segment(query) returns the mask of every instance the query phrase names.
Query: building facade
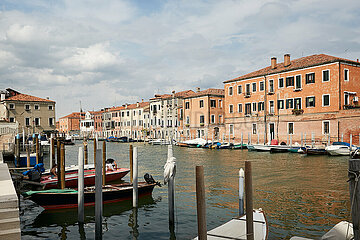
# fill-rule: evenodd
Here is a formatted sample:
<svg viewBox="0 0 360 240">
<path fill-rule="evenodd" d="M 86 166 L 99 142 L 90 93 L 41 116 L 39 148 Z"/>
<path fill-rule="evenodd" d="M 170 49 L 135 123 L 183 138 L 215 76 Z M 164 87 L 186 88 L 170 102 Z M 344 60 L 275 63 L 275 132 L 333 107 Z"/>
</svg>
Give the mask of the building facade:
<svg viewBox="0 0 360 240">
<path fill-rule="evenodd" d="M 37 97 L 21 93 L 9 88 L 1 92 L 1 103 L 3 106 L 3 112 L 1 115 L 6 121 L 11 122 L 17 122 L 20 130 L 25 129 L 26 134 L 39 133 L 50 133 L 56 131 L 55 112 L 55 101 L 50 100 Z"/>
<path fill-rule="evenodd" d="M 85 113 L 83 112 L 74 112 L 70 114 L 63 117 L 59 118 L 59 125 L 57 129 L 59 133 L 65 134 L 68 135 L 73 135 L 75 134 L 80 135 L 80 119 L 84 119 L 85 117 Z"/>
<path fill-rule="evenodd" d="M 274 138 L 280 141 L 288 141 L 289 136 L 297 141 L 314 138 L 320 142 L 340 140 L 343 134 L 348 141 L 350 127 L 357 138 L 360 131 L 359 126 L 351 122 L 359 120 L 358 99 L 360 88 L 360 63 L 358 62 L 322 54 L 309 56 L 290 61 L 290 54 L 285 54 L 283 63 L 278 63 L 276 58 L 271 58 L 271 65 L 267 67 L 225 82 L 225 120 L 226 128 L 235 139 L 239 140 L 241 136 L 249 141 L 267 142 Z"/>
<path fill-rule="evenodd" d="M 179 120 L 179 127 L 182 140 L 183 139 L 198 138 L 202 138 L 210 140 L 219 140 L 224 137 L 225 133 L 224 120 L 224 111 L 223 107 L 224 97 L 224 89 L 208 89 L 202 91 L 198 88 L 197 92 L 191 94 L 183 98 L 184 104 L 180 107 Z"/>
</svg>

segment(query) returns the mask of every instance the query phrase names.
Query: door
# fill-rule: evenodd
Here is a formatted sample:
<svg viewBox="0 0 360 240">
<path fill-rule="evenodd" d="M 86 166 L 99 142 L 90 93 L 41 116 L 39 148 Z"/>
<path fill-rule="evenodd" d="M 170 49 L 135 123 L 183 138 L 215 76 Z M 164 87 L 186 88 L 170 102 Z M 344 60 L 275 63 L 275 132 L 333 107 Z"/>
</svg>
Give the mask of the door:
<svg viewBox="0 0 360 240">
<path fill-rule="evenodd" d="M 270 123 L 269 126 L 270 132 L 269 130 L 270 134 L 270 140 L 273 140 L 275 135 L 275 124 L 274 123 Z"/>
</svg>

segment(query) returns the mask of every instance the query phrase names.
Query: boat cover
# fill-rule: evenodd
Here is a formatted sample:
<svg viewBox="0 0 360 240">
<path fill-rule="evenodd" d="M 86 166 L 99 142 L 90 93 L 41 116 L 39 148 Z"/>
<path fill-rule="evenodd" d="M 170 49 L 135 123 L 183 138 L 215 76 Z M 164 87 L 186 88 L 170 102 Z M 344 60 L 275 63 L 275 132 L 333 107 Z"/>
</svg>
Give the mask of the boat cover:
<svg viewBox="0 0 360 240">
<path fill-rule="evenodd" d="M 77 190 L 71 189 L 49 189 L 49 190 L 33 191 L 28 191 L 21 194 L 25 197 L 33 195 L 31 194 L 44 193 L 77 193 Z"/>
</svg>

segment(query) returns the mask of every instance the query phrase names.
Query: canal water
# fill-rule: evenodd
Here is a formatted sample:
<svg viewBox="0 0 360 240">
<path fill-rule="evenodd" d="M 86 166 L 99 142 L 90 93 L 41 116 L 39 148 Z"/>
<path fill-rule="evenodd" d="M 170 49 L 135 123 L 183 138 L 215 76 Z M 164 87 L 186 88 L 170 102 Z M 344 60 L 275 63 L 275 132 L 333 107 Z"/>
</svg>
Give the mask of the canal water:
<svg viewBox="0 0 360 240">
<path fill-rule="evenodd" d="M 348 157 L 310 156 L 288 153 L 271 154 L 266 152 L 249 152 L 245 150 L 215 150 L 195 148 L 182 148 L 174 146 L 174 155 L 177 159 L 175 206 L 175 231 L 169 231 L 168 220 L 168 207 L 167 186 L 155 188 L 151 197 L 139 200 L 139 207 L 137 211 L 133 210 L 131 201 L 104 206 L 103 229 L 103 239 L 191 239 L 197 236 L 196 198 L 195 189 L 195 167 L 202 164 L 204 168 L 206 195 L 206 217 L 208 231 L 228 221 L 238 215 L 238 169 L 245 166 L 245 160 L 252 160 L 254 201 L 254 208 L 261 208 L 265 211 L 269 226 L 269 239 L 288 239 L 294 235 L 311 238 L 319 237 L 339 222 L 343 220 L 350 220 L 349 212 L 350 204 L 347 177 Z M 77 210 L 63 211 L 46 211 L 29 200 L 21 199 L 20 206 L 22 239 L 95 239 L 94 207 L 86 208 L 85 226 L 78 226 L 77 221 Z M 167 153 L 167 146 L 153 146 L 142 143 L 133 143 L 138 148 L 139 176 L 149 173 L 158 181 L 163 181 L 163 167 L 166 161 Z M 116 159 L 119 166 L 129 168 L 129 143 L 107 143 L 107 157 Z M 78 141 L 75 146 L 66 146 L 66 165 L 77 164 L 78 148 L 83 145 Z M 91 142 L 89 152 L 89 160 L 91 163 L 93 153 Z M 123 179 L 129 182 L 129 175 Z M 137 215 L 137 225 L 135 220 Z"/>
</svg>

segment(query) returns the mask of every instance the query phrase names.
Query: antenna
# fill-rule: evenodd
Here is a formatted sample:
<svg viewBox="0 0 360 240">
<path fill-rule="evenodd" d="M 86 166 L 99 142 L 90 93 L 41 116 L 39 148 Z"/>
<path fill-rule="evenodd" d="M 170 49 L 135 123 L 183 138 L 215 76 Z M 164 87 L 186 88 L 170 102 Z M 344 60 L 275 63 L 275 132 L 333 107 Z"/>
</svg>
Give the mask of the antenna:
<svg viewBox="0 0 360 240">
<path fill-rule="evenodd" d="M 83 111 L 82 109 L 81 100 L 79 101 L 80 103 L 80 113 L 84 112 Z"/>
</svg>

